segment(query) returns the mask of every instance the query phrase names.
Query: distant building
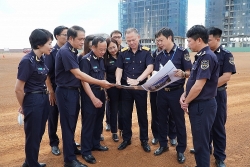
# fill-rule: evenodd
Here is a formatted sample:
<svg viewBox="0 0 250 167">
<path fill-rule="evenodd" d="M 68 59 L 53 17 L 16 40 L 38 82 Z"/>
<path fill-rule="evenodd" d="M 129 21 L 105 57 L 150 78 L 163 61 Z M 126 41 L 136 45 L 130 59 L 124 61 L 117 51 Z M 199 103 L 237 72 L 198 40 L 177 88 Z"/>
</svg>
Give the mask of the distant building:
<svg viewBox="0 0 250 167">
<path fill-rule="evenodd" d="M 187 14 L 188 0 L 120 0 L 118 9 L 119 19 L 119 29 L 123 34 L 127 28 L 133 27 L 138 29 L 141 38 L 140 42 L 144 45 L 150 47 L 152 51 L 156 48 L 154 36 L 157 31 L 164 27 L 168 27 L 172 29 L 174 33 L 175 39 L 175 43 L 180 46 L 185 47 L 185 36 L 187 25 Z"/>
<path fill-rule="evenodd" d="M 228 47 L 249 47 L 250 45 L 250 5 L 249 0 L 206 0 L 205 26 L 208 27 L 214 26 L 219 28 L 223 30 L 222 44 Z"/>
</svg>

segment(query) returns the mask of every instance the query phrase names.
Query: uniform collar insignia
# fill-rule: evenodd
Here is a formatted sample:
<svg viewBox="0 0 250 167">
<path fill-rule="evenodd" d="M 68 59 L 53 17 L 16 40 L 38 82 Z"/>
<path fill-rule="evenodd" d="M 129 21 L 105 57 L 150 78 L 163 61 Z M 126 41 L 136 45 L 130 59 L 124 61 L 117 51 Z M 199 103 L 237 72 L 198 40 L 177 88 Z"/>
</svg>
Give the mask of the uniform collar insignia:
<svg viewBox="0 0 250 167">
<path fill-rule="evenodd" d="M 74 53 L 75 53 L 75 49 L 72 47 L 73 48 L 69 47 L 69 50 Z"/>
<path fill-rule="evenodd" d="M 202 56 L 206 54 L 206 51 L 201 51 L 195 55 L 199 56 Z"/>
</svg>

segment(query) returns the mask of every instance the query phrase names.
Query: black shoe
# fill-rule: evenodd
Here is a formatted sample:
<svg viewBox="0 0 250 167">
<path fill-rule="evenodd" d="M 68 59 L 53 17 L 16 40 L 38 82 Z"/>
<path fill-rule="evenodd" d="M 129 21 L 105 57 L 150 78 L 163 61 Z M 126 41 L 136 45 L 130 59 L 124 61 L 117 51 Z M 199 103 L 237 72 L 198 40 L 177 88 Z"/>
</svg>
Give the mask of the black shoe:
<svg viewBox="0 0 250 167">
<path fill-rule="evenodd" d="M 59 147 L 57 146 L 52 146 L 51 148 L 51 152 L 55 155 L 57 156 L 61 154 L 60 151 Z"/>
<path fill-rule="evenodd" d="M 106 131 L 110 131 L 111 129 L 110 124 L 106 124 Z"/>
<path fill-rule="evenodd" d="M 80 150 L 76 148 L 74 152 L 75 155 L 81 155 L 81 150 Z"/>
<path fill-rule="evenodd" d="M 169 149 L 169 147 L 167 146 L 165 147 L 159 147 L 154 153 L 155 156 L 161 155 L 162 153 L 168 151 Z"/>
<path fill-rule="evenodd" d="M 113 133 L 112 136 L 112 138 L 114 142 L 118 142 L 119 140 L 118 135 L 115 133 Z"/>
<path fill-rule="evenodd" d="M 225 163 L 221 160 L 217 160 L 215 161 L 216 167 L 226 167 Z"/>
<path fill-rule="evenodd" d="M 141 143 L 141 147 L 142 146 L 144 151 L 146 152 L 150 152 L 151 150 L 149 145 L 147 141 L 142 141 Z"/>
<path fill-rule="evenodd" d="M 152 141 L 153 146 L 154 145 L 158 144 L 159 140 L 157 138 L 153 138 Z"/>
<path fill-rule="evenodd" d="M 185 158 L 184 153 L 178 153 L 177 151 L 177 161 L 181 164 L 185 162 Z"/>
<path fill-rule="evenodd" d="M 193 147 L 191 150 L 190 148 L 190 153 L 195 154 L 195 151 Z"/>
<path fill-rule="evenodd" d="M 96 163 L 96 160 L 94 156 L 90 154 L 91 155 L 83 156 L 82 154 L 82 157 L 85 161 L 89 163 L 94 164 Z"/>
<path fill-rule="evenodd" d="M 100 145 L 98 148 L 94 148 L 91 150 L 96 151 L 94 150 L 101 151 L 108 151 L 108 147 Z"/>
<path fill-rule="evenodd" d="M 83 164 L 77 160 L 73 160 L 73 161 L 66 163 L 65 161 L 64 166 L 65 167 L 89 167 L 87 165 Z"/>
<path fill-rule="evenodd" d="M 104 137 L 102 133 L 100 136 L 100 141 L 104 141 Z"/>
<path fill-rule="evenodd" d="M 23 167 L 29 167 L 27 163 L 25 161 L 22 166 Z M 44 163 L 39 163 L 41 167 L 46 167 L 46 164 Z"/>
<path fill-rule="evenodd" d="M 177 140 L 175 139 L 170 139 L 171 146 L 176 146 L 177 142 Z"/>
<path fill-rule="evenodd" d="M 76 142 L 75 143 L 76 147 L 80 147 L 80 144 Z"/>
<path fill-rule="evenodd" d="M 127 146 L 131 144 L 131 140 L 127 141 L 123 141 L 118 147 L 118 150 L 122 150 L 126 148 Z"/>
</svg>

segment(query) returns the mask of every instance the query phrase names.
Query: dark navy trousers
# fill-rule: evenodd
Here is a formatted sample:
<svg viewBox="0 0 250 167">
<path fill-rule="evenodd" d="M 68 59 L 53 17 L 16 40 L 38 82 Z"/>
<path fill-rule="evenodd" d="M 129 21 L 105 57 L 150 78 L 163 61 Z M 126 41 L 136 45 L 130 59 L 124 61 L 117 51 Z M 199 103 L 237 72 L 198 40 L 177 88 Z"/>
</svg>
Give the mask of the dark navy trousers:
<svg viewBox="0 0 250 167">
<path fill-rule="evenodd" d="M 48 132 L 50 141 L 50 145 L 51 147 L 54 146 L 58 146 L 59 144 L 59 139 L 57 133 L 58 122 L 59 114 L 58 106 L 55 103 L 54 106 L 51 106 L 51 104 L 49 109 L 48 124 Z M 56 88 L 55 86 L 54 91 L 55 93 Z"/>
<path fill-rule="evenodd" d="M 187 143 L 187 139 L 185 121 L 184 112 L 181 108 L 179 101 L 180 97 L 183 92 L 183 88 L 181 88 L 176 90 L 170 91 L 166 91 L 163 89 L 159 90 L 157 96 L 158 117 L 159 121 L 159 142 L 161 147 L 166 147 L 168 142 L 167 136 L 168 134 L 168 120 L 170 113 L 170 111 L 172 115 L 176 126 L 177 138 L 178 145 L 176 147 L 176 151 L 182 153 L 184 153 L 186 149 Z"/>
<path fill-rule="evenodd" d="M 217 111 L 216 115 L 215 120 L 212 127 L 210 141 L 210 146 L 213 141 L 214 152 L 214 155 L 215 159 L 224 161 L 226 158 L 225 150 L 226 148 L 226 134 L 225 127 L 227 116 L 227 94 L 226 90 L 221 90 L 223 91 L 217 91 L 217 96 L 215 97 L 217 104 Z"/>
<path fill-rule="evenodd" d="M 150 96 L 151 112 L 151 127 L 152 133 L 154 138 L 158 139 L 159 124 L 158 115 L 157 106 L 156 104 L 157 92 L 150 92 Z M 170 111 L 168 112 L 170 112 L 168 120 L 168 123 L 169 127 L 167 132 L 170 139 L 175 139 L 176 137 L 176 128 L 175 123 L 173 119 L 173 117 Z"/>
<path fill-rule="evenodd" d="M 91 154 L 91 150 L 94 148 L 99 148 L 100 144 L 100 136 L 102 132 L 103 126 L 103 122 L 105 106 L 105 94 L 104 90 L 103 90 L 92 88 L 92 91 L 97 98 L 103 102 L 103 104 L 101 108 L 96 108 L 93 104 L 91 100 L 84 90 L 81 90 L 81 107 L 82 121 L 81 142 L 81 152 L 83 156 L 86 156 Z"/>
<path fill-rule="evenodd" d="M 137 112 L 138 120 L 140 131 L 140 140 L 143 141 L 148 141 L 148 128 L 147 109 L 147 92 L 143 90 L 136 90 L 122 89 L 122 104 L 123 124 L 123 134 L 122 136 L 124 141 L 128 141 L 131 140 L 132 136 L 132 129 L 131 131 L 132 125 L 132 116 L 134 101 L 135 103 Z"/>
<path fill-rule="evenodd" d="M 25 140 L 25 145 L 26 163 L 31 167 L 40 167 L 40 165 L 38 162 L 38 156 L 40 147 L 40 143 L 45 130 L 46 124 L 47 118 L 48 120 L 49 104 L 48 95 L 46 94 L 37 94 L 27 93 L 24 98 L 23 103 L 24 122 Z"/>
<path fill-rule="evenodd" d="M 76 157 L 74 153 L 76 147 L 74 139 L 75 131 L 80 108 L 79 101 L 79 90 L 77 89 L 70 89 L 66 88 L 58 87 L 56 89 L 56 95 L 57 103 L 60 114 L 60 121 L 62 133 L 63 146 L 64 162 L 71 162 L 72 160 L 76 160 Z"/>
<path fill-rule="evenodd" d="M 120 97 L 121 95 L 121 89 L 115 88 L 117 87 L 113 87 L 109 89 L 107 89 L 108 98 L 109 98 L 110 115 L 110 119 L 111 133 L 117 133 L 117 127 L 118 117 L 119 103 L 121 103 Z"/>
<path fill-rule="evenodd" d="M 197 167 L 210 167 L 210 151 L 209 146 L 210 134 L 214 120 L 216 115 L 217 105 L 215 98 L 212 98 L 212 99 L 200 101 L 195 101 L 195 100 L 190 103 L 188 108 L 189 112 L 189 117 L 191 125 L 191 129 L 193 138 L 193 144 L 195 151 L 195 158 Z"/>
</svg>

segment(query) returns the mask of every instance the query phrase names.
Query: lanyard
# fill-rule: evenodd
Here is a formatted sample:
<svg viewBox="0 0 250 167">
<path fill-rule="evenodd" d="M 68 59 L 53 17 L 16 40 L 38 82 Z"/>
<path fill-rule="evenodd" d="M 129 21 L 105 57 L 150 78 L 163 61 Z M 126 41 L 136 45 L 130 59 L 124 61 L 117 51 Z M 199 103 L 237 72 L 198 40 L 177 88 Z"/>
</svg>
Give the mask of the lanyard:
<svg viewBox="0 0 250 167">
<path fill-rule="evenodd" d="M 178 47 L 176 47 L 171 59 L 171 62 L 173 58 L 174 58 L 177 48 Z M 164 56 L 167 57 L 164 51 L 163 52 Z"/>
</svg>

